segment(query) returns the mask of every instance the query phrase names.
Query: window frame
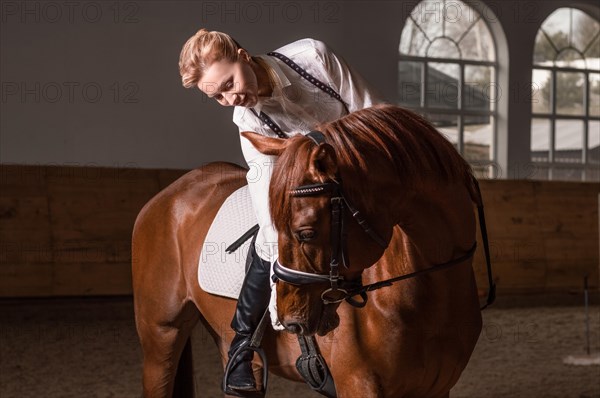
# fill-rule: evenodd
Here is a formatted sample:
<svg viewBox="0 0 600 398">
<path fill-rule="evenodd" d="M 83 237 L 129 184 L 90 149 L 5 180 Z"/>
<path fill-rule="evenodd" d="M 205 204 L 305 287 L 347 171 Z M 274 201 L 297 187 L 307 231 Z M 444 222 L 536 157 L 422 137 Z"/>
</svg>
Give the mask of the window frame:
<svg viewBox="0 0 600 398">
<path fill-rule="evenodd" d="M 589 170 L 594 168 L 599 169 L 600 165 L 589 162 L 589 129 L 591 120 L 600 122 L 600 116 L 590 116 L 590 74 L 600 74 L 600 69 L 590 69 L 585 53 L 594 42 L 600 34 L 600 28 L 583 52 L 569 44 L 570 45 L 558 49 L 542 26 L 550 16 L 560 9 L 579 10 L 600 24 L 600 21 L 585 11 L 575 7 L 558 7 L 547 16 L 536 31 L 535 38 L 541 31 L 555 51 L 554 59 L 548 59 L 541 62 L 552 62 L 552 65 L 544 65 L 536 63 L 535 58 L 532 61 L 531 78 L 533 84 L 533 75 L 536 70 L 550 71 L 551 77 L 551 95 L 550 112 L 534 112 L 533 101 L 531 107 L 531 118 L 529 134 L 531 138 L 533 132 L 531 127 L 534 119 L 541 119 L 549 121 L 550 127 L 549 136 L 548 161 L 534 160 L 531 145 L 529 149 L 531 162 L 547 171 L 547 176 L 543 179 L 554 180 L 553 175 L 563 169 L 577 170 L 581 172 L 580 181 L 596 181 L 592 178 L 588 178 L 588 173 L 593 174 Z M 557 112 L 557 75 L 561 72 L 584 74 L 583 107 L 584 111 L 582 115 L 562 114 Z M 580 162 L 567 162 L 556 161 L 556 123 L 561 120 L 574 120 L 583 122 L 582 156 Z M 557 57 L 566 50 L 576 51 L 585 63 L 585 68 L 578 68 L 567 66 L 557 66 Z M 572 36 L 573 28 L 573 18 L 569 20 L 569 32 Z M 535 42 L 533 53 L 535 57 Z"/>
<path fill-rule="evenodd" d="M 481 66 L 493 68 L 491 83 L 501 94 L 502 89 L 499 85 L 499 73 L 500 65 L 498 59 L 498 45 L 497 40 L 487 20 L 480 11 L 463 1 L 462 3 L 478 15 L 461 35 L 459 41 L 481 20 L 485 24 L 493 45 L 494 61 L 488 61 L 464 59 L 457 41 L 446 35 L 443 29 L 443 34 L 430 39 L 420 25 L 412 16 L 413 11 L 418 7 L 422 7 L 422 1 L 415 5 L 405 20 L 403 30 L 409 20 L 414 24 L 429 41 L 427 48 L 436 40 L 442 38 L 452 41 L 459 51 L 460 58 L 435 57 L 411 55 L 402 53 L 398 45 L 397 71 L 400 71 L 400 62 L 419 62 L 422 66 L 421 70 L 420 99 L 419 106 L 401 103 L 402 93 L 398 91 L 398 103 L 402 106 L 425 116 L 432 114 L 445 115 L 451 115 L 457 117 L 457 140 L 456 147 L 460 154 L 464 156 L 465 145 L 464 141 L 465 129 L 465 118 L 481 116 L 492 118 L 492 134 L 488 160 L 477 160 L 467 159 L 471 165 L 487 169 L 496 165 L 498 157 L 498 99 L 500 94 L 496 92 L 496 98 L 489 99 L 490 109 L 486 111 L 482 110 L 464 109 L 463 102 L 465 95 L 465 70 L 467 66 Z M 428 69 L 430 63 L 438 63 L 458 65 L 459 69 L 457 107 L 452 109 L 429 106 L 427 99 L 428 85 Z M 402 42 L 402 31 L 399 38 Z"/>
</svg>

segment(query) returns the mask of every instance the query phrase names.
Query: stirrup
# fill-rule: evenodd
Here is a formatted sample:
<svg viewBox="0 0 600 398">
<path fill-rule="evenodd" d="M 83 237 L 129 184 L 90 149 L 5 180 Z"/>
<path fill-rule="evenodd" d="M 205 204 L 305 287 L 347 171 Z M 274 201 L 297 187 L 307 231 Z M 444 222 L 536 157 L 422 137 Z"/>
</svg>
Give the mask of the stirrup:
<svg viewBox="0 0 600 398">
<path fill-rule="evenodd" d="M 242 397 L 263 398 L 266 393 L 268 382 L 268 361 L 265 352 L 260 346 L 267 324 L 270 320 L 269 311 L 267 308 L 258 326 L 250 339 L 242 342 L 238 348 L 234 351 L 228 361 L 224 374 L 222 388 L 225 394 Z M 263 369 L 262 388 L 254 390 L 236 390 L 228 387 L 228 380 L 234 363 L 236 363 L 236 358 L 244 352 L 249 350 L 258 353 L 263 364 Z"/>
<path fill-rule="evenodd" d="M 241 343 L 239 347 L 232 354 L 225 369 L 222 388 L 225 394 L 241 397 L 252 397 L 261 398 L 265 396 L 268 379 L 267 359 L 264 351 L 262 348 L 252 345 L 252 341 L 248 340 Z M 237 357 L 247 351 L 252 351 L 258 353 L 263 363 L 263 373 L 262 388 L 254 390 L 239 390 L 230 388 L 228 384 L 230 373 L 234 364 L 237 365 L 236 360 Z"/>
</svg>

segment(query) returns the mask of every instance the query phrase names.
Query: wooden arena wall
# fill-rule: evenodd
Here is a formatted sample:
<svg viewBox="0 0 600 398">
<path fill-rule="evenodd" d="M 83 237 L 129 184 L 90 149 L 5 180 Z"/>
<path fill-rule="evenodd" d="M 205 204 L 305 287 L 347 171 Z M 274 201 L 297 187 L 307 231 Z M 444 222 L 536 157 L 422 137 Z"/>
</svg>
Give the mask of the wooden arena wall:
<svg viewBox="0 0 600 398">
<path fill-rule="evenodd" d="M 0 165 L 0 297 L 84 296 L 127 295 L 132 294 L 130 267 L 131 258 L 130 245 L 132 226 L 139 211 L 150 198 L 185 172 L 181 170 L 160 170 L 81 167 Z M 481 185 L 485 201 L 494 272 L 500 293 L 528 293 L 561 292 L 581 289 L 583 277 L 588 273 L 591 286 L 597 288 L 599 264 L 598 205 L 598 184 L 517 180 L 482 180 Z M 480 244 L 475 263 L 477 279 L 482 290 L 487 287 L 483 251 Z"/>
</svg>

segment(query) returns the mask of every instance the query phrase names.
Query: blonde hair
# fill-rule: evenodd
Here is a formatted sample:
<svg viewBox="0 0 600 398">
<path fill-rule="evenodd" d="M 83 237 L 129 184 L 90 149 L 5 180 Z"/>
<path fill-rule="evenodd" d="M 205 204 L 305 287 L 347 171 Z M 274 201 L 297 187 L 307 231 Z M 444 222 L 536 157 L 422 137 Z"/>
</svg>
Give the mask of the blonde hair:
<svg viewBox="0 0 600 398">
<path fill-rule="evenodd" d="M 195 87 L 205 71 L 213 62 L 225 59 L 231 62 L 235 62 L 238 58 L 237 50 L 241 47 L 232 37 L 224 33 L 216 31 L 209 31 L 203 28 L 201 29 L 185 43 L 180 54 L 179 67 L 182 83 L 185 88 Z"/>
</svg>

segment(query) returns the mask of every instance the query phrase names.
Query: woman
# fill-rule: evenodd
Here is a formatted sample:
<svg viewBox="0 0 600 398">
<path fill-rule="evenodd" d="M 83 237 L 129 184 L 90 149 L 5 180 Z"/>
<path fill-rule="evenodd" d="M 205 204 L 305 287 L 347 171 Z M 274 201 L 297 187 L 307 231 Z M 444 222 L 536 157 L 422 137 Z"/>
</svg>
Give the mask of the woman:
<svg viewBox="0 0 600 398">
<path fill-rule="evenodd" d="M 363 79 L 321 42 L 310 39 L 303 39 L 287 45 L 265 55 L 252 56 L 227 34 L 201 29 L 184 44 L 179 63 L 183 86 L 187 88 L 195 87 L 224 106 L 235 106 L 233 120 L 241 131 L 252 131 L 265 135 L 286 138 L 294 134 L 307 134 L 319 124 L 334 120 L 350 112 L 371 106 L 379 102 Z M 250 168 L 247 176 L 249 191 L 260 228 L 252 254 L 253 261 L 245 278 L 231 326 L 236 333 L 229 350 L 229 358 L 242 344 L 250 339 L 268 305 L 271 292 L 269 275 L 272 264 L 277 256 L 277 232 L 272 225 L 268 203 L 269 184 L 274 157 L 261 154 L 244 137 L 240 136 L 243 155 Z M 229 376 L 226 394 L 236 394 L 257 390 L 251 367 L 252 351 L 246 351 L 238 356 Z"/>
</svg>

